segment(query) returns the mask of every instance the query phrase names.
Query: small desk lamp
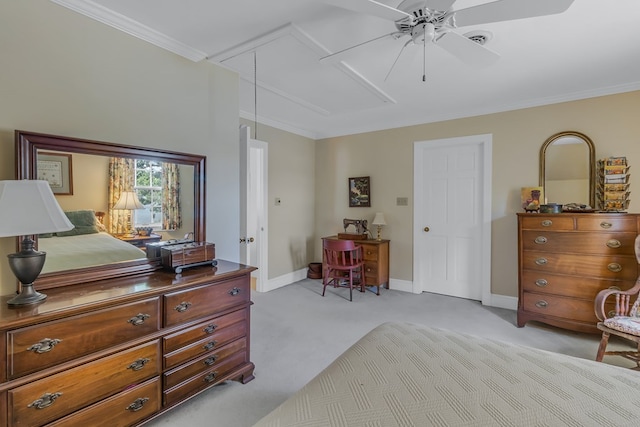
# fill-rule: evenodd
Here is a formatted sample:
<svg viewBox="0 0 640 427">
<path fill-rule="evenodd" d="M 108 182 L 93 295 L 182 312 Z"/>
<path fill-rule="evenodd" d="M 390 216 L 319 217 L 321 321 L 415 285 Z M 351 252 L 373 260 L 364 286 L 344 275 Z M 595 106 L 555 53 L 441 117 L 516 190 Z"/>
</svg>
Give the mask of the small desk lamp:
<svg viewBox="0 0 640 427">
<path fill-rule="evenodd" d="M 376 213 L 374 218 L 372 222 L 372 224 L 377 226 L 377 240 L 380 241 L 381 239 L 381 230 L 382 226 L 386 225 L 384 214 L 380 212 Z"/>
<path fill-rule="evenodd" d="M 47 296 L 35 290 L 33 283 L 39 275 L 45 263 L 46 252 L 33 250 L 34 242 L 30 236 L 39 234 L 70 230 L 74 227 L 58 204 L 47 181 L 41 180 L 8 180 L 0 182 L 0 237 L 23 236 L 20 252 L 7 255 L 10 268 L 22 285 L 20 293 L 8 301 L 8 306 L 16 306 L 33 304 L 44 300 Z"/>
<path fill-rule="evenodd" d="M 121 193 L 121 194 L 117 202 L 113 207 L 114 210 L 126 210 L 130 211 L 127 220 L 127 230 L 128 236 L 133 236 L 134 234 L 131 223 L 131 211 L 141 209 L 145 209 L 145 207 L 139 200 L 135 191 L 125 191 Z"/>
</svg>

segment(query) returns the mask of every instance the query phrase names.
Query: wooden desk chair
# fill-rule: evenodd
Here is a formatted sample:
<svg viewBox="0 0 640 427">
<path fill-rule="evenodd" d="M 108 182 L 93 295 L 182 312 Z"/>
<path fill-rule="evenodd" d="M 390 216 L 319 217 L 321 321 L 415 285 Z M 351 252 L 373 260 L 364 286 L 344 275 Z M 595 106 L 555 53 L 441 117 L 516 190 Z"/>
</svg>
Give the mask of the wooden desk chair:
<svg viewBox="0 0 640 427">
<path fill-rule="evenodd" d="M 331 284 L 335 287 L 349 287 L 350 291 L 350 301 L 352 301 L 352 293 L 355 281 L 359 284 L 361 293 L 365 291 L 365 283 L 364 264 L 362 247 L 355 245 L 354 241 L 350 240 L 332 239 L 323 239 L 323 259 L 325 264 L 323 274 L 323 291 L 322 295 L 324 297 L 327 285 Z"/>
<path fill-rule="evenodd" d="M 598 329 L 602 331 L 602 338 L 597 352 L 596 361 L 602 361 L 604 355 L 617 355 L 636 362 L 637 366 L 632 369 L 640 371 L 640 277 L 638 277 L 635 286 L 628 290 L 624 291 L 613 289 L 608 289 L 600 291 L 596 297 L 595 302 L 595 314 L 600 321 L 597 325 Z M 626 351 L 605 351 L 611 334 L 618 336 L 635 343 L 636 350 Z M 607 312 L 605 306 L 609 296 L 615 296 L 615 310 Z M 640 265 L 640 234 L 635 241 L 635 255 Z M 630 302 L 635 299 L 633 304 Z"/>
</svg>

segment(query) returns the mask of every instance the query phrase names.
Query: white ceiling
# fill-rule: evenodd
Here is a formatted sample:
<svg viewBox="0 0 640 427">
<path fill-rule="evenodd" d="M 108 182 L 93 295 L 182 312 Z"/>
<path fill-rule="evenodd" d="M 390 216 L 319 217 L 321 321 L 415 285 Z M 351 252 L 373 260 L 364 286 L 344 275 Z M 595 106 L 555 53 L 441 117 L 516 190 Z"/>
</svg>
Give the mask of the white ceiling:
<svg viewBox="0 0 640 427">
<path fill-rule="evenodd" d="M 319 58 L 396 30 L 394 22 L 329 5 L 321 0 L 235 0 L 229 1 L 191 0 L 51 0 L 194 61 L 212 61 L 240 74 L 240 115 L 253 121 L 257 117 L 259 122 L 317 139 L 321 138 L 478 115 L 640 89 L 640 0 L 577 0 L 562 14 L 460 28 L 456 31 L 462 33 L 479 29 L 490 31 L 494 37 L 485 46 L 500 54 L 500 60 L 488 66 L 480 67 L 468 65 L 439 47 L 429 43 L 423 58 L 423 46 L 408 45 L 385 82 L 385 77 L 407 39 L 384 38 L 352 51 L 339 63 L 320 63 Z M 457 0 L 452 8 L 456 10 L 489 2 L 485 0 Z M 377 0 L 395 8 L 401 0 Z M 426 62 L 426 82 L 422 82 L 423 62 Z M 513 0 L 525 3 L 539 0 Z"/>
</svg>

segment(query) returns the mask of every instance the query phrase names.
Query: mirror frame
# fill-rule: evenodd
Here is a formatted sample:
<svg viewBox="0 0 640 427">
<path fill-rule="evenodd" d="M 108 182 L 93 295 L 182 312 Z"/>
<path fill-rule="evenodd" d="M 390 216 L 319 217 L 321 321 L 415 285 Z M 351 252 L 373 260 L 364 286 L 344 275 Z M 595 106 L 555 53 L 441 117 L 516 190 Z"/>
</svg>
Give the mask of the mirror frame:
<svg viewBox="0 0 640 427">
<path fill-rule="evenodd" d="M 206 156 L 169 151 L 161 149 L 137 147 L 113 143 L 15 130 L 15 153 L 16 179 L 37 179 L 37 150 L 54 151 L 153 160 L 193 166 L 194 170 L 194 231 L 194 238 L 197 242 L 206 240 L 205 225 L 205 192 Z M 35 283 L 39 289 L 48 289 L 108 278 L 148 272 L 161 268 L 160 262 L 141 258 L 140 260 L 128 261 L 42 274 Z M 19 248 L 20 237 L 18 237 L 16 243 Z"/>
<path fill-rule="evenodd" d="M 564 137 L 573 137 L 581 139 L 586 143 L 589 151 L 589 204 L 591 208 L 595 208 L 595 147 L 593 142 L 589 137 L 582 133 L 575 131 L 565 131 L 554 134 L 543 143 L 540 150 L 539 169 L 539 186 L 546 188 L 545 177 L 545 157 L 547 149 L 555 141 Z"/>
</svg>

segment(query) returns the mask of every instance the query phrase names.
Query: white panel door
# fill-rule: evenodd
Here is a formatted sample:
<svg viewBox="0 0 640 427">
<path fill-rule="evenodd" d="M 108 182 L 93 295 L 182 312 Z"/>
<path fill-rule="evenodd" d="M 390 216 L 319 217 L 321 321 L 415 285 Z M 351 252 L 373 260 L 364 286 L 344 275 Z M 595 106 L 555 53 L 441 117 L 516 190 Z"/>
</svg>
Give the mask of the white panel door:
<svg viewBox="0 0 640 427">
<path fill-rule="evenodd" d="M 414 220 L 414 288 L 419 291 L 436 293 L 476 300 L 483 300 L 483 278 L 488 280 L 485 271 L 490 267 L 483 264 L 487 262 L 487 247 L 485 239 L 491 239 L 486 234 L 485 224 L 490 223 L 485 214 L 490 211 L 490 185 L 486 191 L 485 156 L 484 142 L 487 135 L 416 143 L 414 154 L 415 173 L 414 192 L 415 201 Z"/>
</svg>

